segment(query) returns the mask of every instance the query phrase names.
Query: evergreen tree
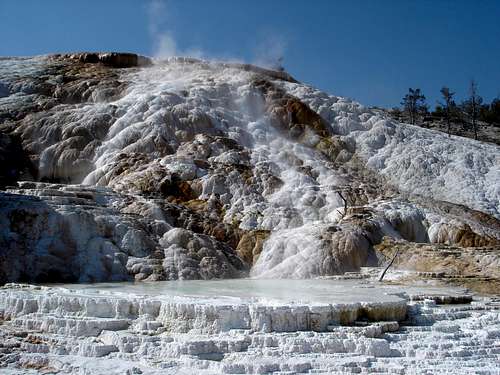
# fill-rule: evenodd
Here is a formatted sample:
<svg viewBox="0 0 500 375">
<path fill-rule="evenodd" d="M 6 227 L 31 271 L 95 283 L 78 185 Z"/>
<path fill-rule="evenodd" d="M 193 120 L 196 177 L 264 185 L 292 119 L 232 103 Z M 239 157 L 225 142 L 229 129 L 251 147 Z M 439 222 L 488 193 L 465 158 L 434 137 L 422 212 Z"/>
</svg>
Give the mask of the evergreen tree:
<svg viewBox="0 0 500 375">
<path fill-rule="evenodd" d="M 491 125 L 496 126 L 500 126 L 500 97 L 492 100 L 492 101 L 489 105 L 483 106 L 485 107 L 482 112 L 481 110 L 480 117 L 481 120 L 486 122 Z"/>
</svg>

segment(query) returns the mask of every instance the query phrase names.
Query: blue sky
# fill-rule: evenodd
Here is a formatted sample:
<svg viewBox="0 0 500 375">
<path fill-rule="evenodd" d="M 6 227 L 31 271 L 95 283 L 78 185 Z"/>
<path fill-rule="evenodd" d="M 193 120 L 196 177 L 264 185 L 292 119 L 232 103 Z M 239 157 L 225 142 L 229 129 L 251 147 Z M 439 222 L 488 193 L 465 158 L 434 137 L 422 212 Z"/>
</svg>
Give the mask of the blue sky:
<svg viewBox="0 0 500 375">
<path fill-rule="evenodd" d="M 367 105 L 396 106 L 409 87 L 420 87 L 431 105 L 435 105 L 441 86 L 448 85 L 461 99 L 466 93 L 471 77 L 478 82 L 480 94 L 488 101 L 500 94 L 500 1 L 423 0 L 417 1 L 362 0 L 356 1 L 308 0 L 179 0 L 153 1 L 127 0 L 94 0 L 78 1 L 56 0 L 0 0 L 0 55 L 26 55 L 87 50 L 109 50 L 130 51 L 149 55 L 161 53 L 192 54 L 208 58 L 240 60 L 265 64 L 283 55 L 285 68 L 298 79 L 334 94 L 351 97 Z"/>
</svg>

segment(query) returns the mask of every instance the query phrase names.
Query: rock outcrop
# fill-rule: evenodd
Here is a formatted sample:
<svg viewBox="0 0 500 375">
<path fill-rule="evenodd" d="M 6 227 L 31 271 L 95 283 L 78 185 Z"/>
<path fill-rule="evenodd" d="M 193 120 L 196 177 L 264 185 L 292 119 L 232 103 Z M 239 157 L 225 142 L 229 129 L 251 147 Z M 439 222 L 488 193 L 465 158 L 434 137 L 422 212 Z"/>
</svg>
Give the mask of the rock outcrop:
<svg viewBox="0 0 500 375">
<path fill-rule="evenodd" d="M 107 53 L 95 53 L 90 52 L 86 53 L 83 53 L 60 55 L 53 56 L 56 58 L 60 57 L 74 59 L 84 63 L 100 63 L 115 68 L 126 68 L 142 66 L 148 66 L 152 64 L 152 62 L 150 58 L 131 53 L 119 53 L 115 52 Z"/>
<path fill-rule="evenodd" d="M 238 257 L 230 246 L 210 236 L 173 226 L 183 213 L 178 207 L 166 205 L 158 206 L 151 202 L 138 203 L 135 196 L 119 194 L 109 189 L 84 186 L 25 182 L 17 189 L 0 193 L 0 224 L 2 228 L 0 239 L 0 283 L 12 280 L 43 283 L 52 282 L 83 282 L 145 280 L 235 278 L 246 276 L 248 265 Z"/>
<path fill-rule="evenodd" d="M 453 284 L 467 287 L 476 292 L 497 295 L 500 285 L 500 246 L 470 247 L 461 247 L 442 244 L 419 244 L 385 237 L 382 242 L 375 246 L 375 250 L 379 256 L 382 263 L 386 263 L 397 254 L 391 267 L 398 271 L 414 271 L 399 277 L 399 281 L 407 280 L 408 284 L 417 278 L 431 279 L 446 284 Z"/>
</svg>

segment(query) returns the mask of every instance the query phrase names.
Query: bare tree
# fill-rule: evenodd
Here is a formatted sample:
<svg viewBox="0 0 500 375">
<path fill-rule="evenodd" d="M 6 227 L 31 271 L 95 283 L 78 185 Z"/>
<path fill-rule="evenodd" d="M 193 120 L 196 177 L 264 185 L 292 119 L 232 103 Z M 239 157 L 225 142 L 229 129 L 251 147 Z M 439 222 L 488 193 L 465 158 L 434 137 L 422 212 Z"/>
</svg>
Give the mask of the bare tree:
<svg viewBox="0 0 500 375">
<path fill-rule="evenodd" d="M 445 117 L 447 124 L 447 130 L 449 137 L 451 134 L 451 120 L 452 112 L 453 112 L 456 105 L 453 99 L 454 94 L 456 93 L 450 91 L 449 87 L 444 86 L 440 91 L 443 97 L 443 102 L 439 102 L 439 103 L 442 107 L 444 111 Z"/>
<path fill-rule="evenodd" d="M 419 88 L 415 89 L 409 88 L 408 94 L 406 94 L 401 103 L 405 112 L 408 116 L 411 124 L 415 125 L 419 115 L 427 111 L 427 107 L 425 104 L 425 96 L 421 92 Z"/>
<path fill-rule="evenodd" d="M 479 116 L 479 112 L 482 104 L 483 99 L 478 95 L 477 84 L 474 80 L 471 80 L 469 88 L 469 98 L 461 105 L 467 114 L 470 120 L 471 125 L 474 132 L 474 139 L 478 140 L 477 130 L 478 126 L 477 121 Z"/>
</svg>

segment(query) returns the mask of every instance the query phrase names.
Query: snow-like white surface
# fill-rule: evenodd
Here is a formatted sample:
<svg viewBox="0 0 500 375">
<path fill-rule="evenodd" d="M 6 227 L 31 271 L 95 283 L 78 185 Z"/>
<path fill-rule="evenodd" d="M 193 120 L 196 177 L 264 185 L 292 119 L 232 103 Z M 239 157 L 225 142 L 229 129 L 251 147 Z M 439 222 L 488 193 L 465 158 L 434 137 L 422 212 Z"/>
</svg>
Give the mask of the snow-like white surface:
<svg viewBox="0 0 500 375">
<path fill-rule="evenodd" d="M 381 173 L 404 192 L 465 205 L 500 217 L 500 146 L 457 136 L 448 137 L 445 133 L 393 121 L 388 119 L 378 111 L 368 109 L 354 101 L 325 94 L 309 86 L 286 83 L 282 85 L 290 93 L 300 98 L 331 123 L 335 131 L 356 144 L 356 153 L 366 160 L 368 166 Z"/>
<path fill-rule="evenodd" d="M 143 149 L 145 140 L 162 136 L 175 148 L 185 134 L 193 130 L 181 118 L 196 119 L 197 131 L 211 134 L 222 132 L 246 148 L 249 154 L 235 151 L 221 152 L 212 146 L 208 160 L 225 165 L 249 165 L 261 179 L 248 188 L 234 172 L 224 177 L 201 170 L 184 157 L 182 145 L 175 156 L 162 159 L 162 163 L 186 176 L 202 176 L 202 199 L 210 199 L 214 193 L 225 204 L 225 222 L 238 221 L 243 230 L 263 229 L 273 231 L 265 244 L 263 253 L 252 270 L 252 276 L 265 278 L 288 277 L 298 278 L 337 273 L 364 265 L 370 257 L 369 244 L 364 235 L 356 231 L 328 234 L 330 226 L 339 222 L 343 202 L 336 190 L 348 183 L 342 173 L 332 168 L 327 159 L 312 148 L 319 140 L 312 133 L 308 141 L 300 143 L 287 138 L 271 126 L 267 115 L 263 110 L 265 103 L 252 85 L 253 73 L 229 68 L 190 66 L 172 64 L 142 72 L 129 79 L 135 83 L 126 96 L 116 104 L 128 108 L 110 130 L 107 141 L 98 149 L 97 170 L 84 180 L 89 183 L 122 150 Z M 403 192 L 465 205 L 500 217 L 500 147 L 458 137 L 449 138 L 445 134 L 391 121 L 378 113 L 346 99 L 328 95 L 304 85 L 273 80 L 273 83 L 302 100 L 326 119 L 335 133 L 343 135 L 343 140 L 354 147 L 355 155 L 366 161 L 367 167 L 380 173 Z M 426 223 L 438 220 L 449 222 L 449 218 L 435 218 L 411 205 L 392 204 L 390 209 L 378 209 L 381 217 L 375 219 L 387 234 L 419 242 L 435 239 L 436 225 L 429 231 Z M 389 224 L 394 215 L 404 221 L 411 235 L 400 234 Z M 269 174 L 276 176 L 284 183 L 277 189 L 267 191 L 265 178 Z M 198 135 L 194 137 L 201 149 L 207 141 Z M 196 155 L 200 150 L 191 146 L 189 151 Z M 209 116 L 212 126 L 208 125 L 202 116 Z M 334 248 L 324 240 L 331 236 Z"/>
<path fill-rule="evenodd" d="M 312 280 L 306 281 L 238 280 L 234 281 L 176 282 L 129 284 L 70 285 L 51 288 L 8 286 L 0 289 L 0 311 L 6 321 L 0 327 L 0 364 L 7 367 L 4 373 L 33 374 L 32 368 L 63 374 L 72 373 L 99 374 L 224 374 L 311 373 L 332 374 L 381 372 L 403 374 L 471 373 L 496 374 L 500 357 L 500 334 L 499 305 L 486 300 L 464 305 L 437 306 L 431 299 L 416 303 L 406 301 L 407 295 L 460 296 L 464 291 L 431 287 L 407 288 L 383 286 L 366 281 Z M 367 316 L 375 321 L 345 326 L 339 323 L 349 323 Z M 400 322 L 408 311 L 407 322 Z"/>
</svg>

